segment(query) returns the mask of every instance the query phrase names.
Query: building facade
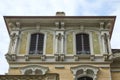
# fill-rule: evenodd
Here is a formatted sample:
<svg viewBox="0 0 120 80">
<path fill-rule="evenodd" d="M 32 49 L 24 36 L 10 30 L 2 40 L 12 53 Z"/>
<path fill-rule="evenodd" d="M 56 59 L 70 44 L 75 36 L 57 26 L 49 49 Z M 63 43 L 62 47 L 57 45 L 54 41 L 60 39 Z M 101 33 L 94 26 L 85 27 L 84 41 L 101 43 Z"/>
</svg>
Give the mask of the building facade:
<svg viewBox="0 0 120 80">
<path fill-rule="evenodd" d="M 110 41 L 112 34 L 116 17 L 114 16 L 65 16 L 65 12 L 58 12 L 57 11 L 56 16 L 4 16 L 5 21 L 10 37 L 10 44 L 8 52 L 6 55 L 6 58 L 9 64 L 9 69 L 7 75 L 7 76 L 11 75 L 26 76 L 32 75 L 41 76 L 45 76 L 43 80 L 119 80 L 120 70 L 120 65 L 117 63 L 120 63 L 120 57 L 119 53 L 120 51 L 117 49 L 112 50 L 110 45 Z"/>
</svg>

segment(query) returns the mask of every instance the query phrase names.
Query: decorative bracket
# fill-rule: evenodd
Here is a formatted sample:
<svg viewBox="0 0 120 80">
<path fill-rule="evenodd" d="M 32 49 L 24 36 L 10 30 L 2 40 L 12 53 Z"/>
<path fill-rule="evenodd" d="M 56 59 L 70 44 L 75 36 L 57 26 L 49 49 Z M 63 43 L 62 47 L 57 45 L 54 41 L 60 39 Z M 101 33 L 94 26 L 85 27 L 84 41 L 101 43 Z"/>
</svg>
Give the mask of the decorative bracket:
<svg viewBox="0 0 120 80">
<path fill-rule="evenodd" d="M 75 80 L 80 77 L 85 76 L 90 76 L 90 77 L 94 79 L 92 80 L 96 80 L 98 71 L 99 71 L 99 68 L 93 66 L 87 65 L 78 65 L 80 66 L 72 67 L 71 66 L 71 70 L 73 74 L 73 76 L 75 79 Z"/>
<path fill-rule="evenodd" d="M 45 61 L 46 57 L 45 55 L 25 55 L 24 58 L 25 56 L 25 61 L 28 61 L 33 58 L 38 58 L 42 60 L 43 61 Z"/>
<path fill-rule="evenodd" d="M 55 61 L 64 61 L 65 59 L 65 54 L 57 54 L 53 55 L 55 56 Z"/>
<path fill-rule="evenodd" d="M 65 59 L 65 54 L 60 54 L 60 61 L 64 61 Z"/>
<path fill-rule="evenodd" d="M 95 55 L 91 55 L 90 58 L 91 61 L 94 61 L 95 57 Z"/>
<path fill-rule="evenodd" d="M 29 66 L 22 67 L 21 70 L 22 74 L 27 74 L 25 73 L 31 71 L 31 72 L 30 76 L 31 74 L 34 75 L 39 73 L 39 75 L 43 75 L 47 73 L 49 69 L 48 67 L 45 67 L 37 65 L 27 65 Z"/>
<path fill-rule="evenodd" d="M 10 61 L 16 61 L 17 57 L 17 55 L 15 54 L 7 54 L 5 55 L 7 60 Z"/>
<path fill-rule="evenodd" d="M 57 29 L 60 29 L 64 27 L 64 22 L 60 21 L 56 22 L 55 21 L 55 25 L 59 28 Z"/>
<path fill-rule="evenodd" d="M 104 61 L 108 61 L 113 59 L 113 55 L 111 54 L 112 55 L 106 54 L 104 54 L 103 57 L 104 57 Z"/>
</svg>

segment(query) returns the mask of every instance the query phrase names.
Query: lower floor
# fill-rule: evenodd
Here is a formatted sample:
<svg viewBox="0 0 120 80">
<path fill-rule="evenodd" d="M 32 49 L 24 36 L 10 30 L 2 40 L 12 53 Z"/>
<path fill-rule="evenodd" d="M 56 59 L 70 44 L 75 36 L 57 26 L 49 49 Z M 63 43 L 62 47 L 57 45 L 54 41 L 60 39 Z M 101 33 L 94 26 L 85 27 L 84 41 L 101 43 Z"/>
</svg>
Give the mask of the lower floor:
<svg viewBox="0 0 120 80">
<path fill-rule="evenodd" d="M 48 74 L 44 75 L 0 75 L 0 80 L 59 80 L 59 75 L 57 74 Z"/>
<path fill-rule="evenodd" d="M 120 80 L 119 75 L 120 77 L 120 70 L 119 72 L 120 68 L 118 66 L 117 70 L 115 67 L 113 68 L 110 67 L 110 64 L 80 64 L 76 63 L 78 64 L 33 64 L 35 65 L 31 64 L 21 64 L 13 67 L 13 64 L 12 67 L 10 67 L 8 74 L 5 76 L 12 75 L 19 75 L 23 76 L 28 75 L 28 76 L 30 75 L 45 76 L 41 78 L 43 78 L 46 80 Z M 57 74 L 53 76 L 51 75 L 47 75 L 49 74 Z M 34 80 L 35 79 L 30 79 L 30 80 Z M 32 76 L 30 77 L 32 78 Z"/>
</svg>

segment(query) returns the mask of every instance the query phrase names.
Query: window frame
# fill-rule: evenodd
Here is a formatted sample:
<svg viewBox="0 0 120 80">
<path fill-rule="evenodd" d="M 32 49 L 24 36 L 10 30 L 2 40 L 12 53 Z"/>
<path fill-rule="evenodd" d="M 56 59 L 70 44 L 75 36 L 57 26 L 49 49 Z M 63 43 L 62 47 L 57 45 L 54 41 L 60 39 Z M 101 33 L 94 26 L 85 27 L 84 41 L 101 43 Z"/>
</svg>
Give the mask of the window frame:
<svg viewBox="0 0 120 80">
<path fill-rule="evenodd" d="M 39 39 L 42 39 L 38 37 L 42 36 L 43 38 L 42 43 L 43 41 L 42 46 L 42 53 L 40 53 L 41 56 L 43 53 L 44 48 L 43 50 L 44 46 L 44 34 L 42 33 L 34 33 L 32 34 L 31 34 L 30 38 L 30 42 L 29 45 L 30 43 L 29 49 L 29 53 L 30 55 L 39 54 L 39 53 L 36 52 L 40 50 L 37 48 L 39 47 L 38 44 L 39 46 L 38 42 L 39 44 Z M 30 53 L 31 49 L 31 46 L 33 46 L 33 44 L 31 44 L 32 37 L 35 37 L 36 42 L 35 40 L 35 45 L 34 48 L 35 46 L 34 52 L 35 50 L 35 53 Z"/>
<path fill-rule="evenodd" d="M 35 72 L 37 70 L 39 70 L 41 73 L 41 75 L 45 75 L 49 70 L 49 68 L 47 67 L 42 66 L 38 65 L 26 65 L 28 66 L 23 66 L 20 70 L 22 75 L 25 75 L 26 71 L 32 70 L 31 71 L 33 72 L 30 74 L 27 75 L 36 75 Z"/>
<path fill-rule="evenodd" d="M 46 32 L 44 31 L 28 31 L 28 36 L 27 40 L 28 38 L 27 43 L 27 50 L 26 55 L 33 55 L 33 54 L 29 54 L 30 47 L 31 35 L 35 33 L 39 33 L 44 34 L 44 38 L 43 41 L 44 39 L 43 44 L 43 54 L 34 54 L 35 55 L 45 55 L 46 45 Z"/>
<path fill-rule="evenodd" d="M 96 80 L 98 76 L 97 75 L 100 69 L 98 67 L 89 65 L 80 65 L 72 67 L 70 69 L 73 74 L 74 80 L 78 80 L 78 78 L 86 76 L 93 78 L 93 80 Z M 80 70 L 84 71 L 78 74 L 77 72 L 80 71 Z M 94 73 L 90 74 L 92 73 L 88 73 L 88 71 L 92 71 Z"/>
<path fill-rule="evenodd" d="M 80 54 L 76 54 L 76 34 L 85 33 L 83 34 L 88 34 L 89 36 L 89 44 L 90 50 L 90 54 L 84 54 L 87 55 L 94 55 L 93 47 L 93 43 L 92 40 L 93 42 L 92 37 L 92 32 L 85 30 L 87 31 L 82 32 L 84 31 L 74 31 L 74 47 L 73 45 L 74 49 L 74 55 L 82 55 Z"/>
<path fill-rule="evenodd" d="M 79 33 L 75 35 L 76 41 L 75 42 L 76 42 L 76 53 L 78 56 L 79 54 L 90 54 L 90 37 L 89 37 L 89 34 L 86 33 Z M 87 45 L 89 53 L 86 53 L 88 51 L 86 50 L 85 42 L 86 42 L 85 40 L 86 40 L 85 38 L 86 38 L 87 35 L 88 40 L 87 41 L 89 41 Z M 77 43 L 78 44 L 78 40 L 81 40 L 79 44 L 81 44 L 81 47 L 78 47 Z M 81 53 L 79 53 L 77 51 L 81 51 Z M 79 39 L 77 40 L 77 39 Z M 81 49 L 81 50 L 80 49 Z"/>
<path fill-rule="evenodd" d="M 82 77 L 78 77 L 77 80 L 79 80 L 81 78 L 85 78 L 85 77 L 93 80 L 93 78 L 88 76 L 80 76 Z M 88 80 L 88 79 L 87 78 L 87 80 Z"/>
</svg>

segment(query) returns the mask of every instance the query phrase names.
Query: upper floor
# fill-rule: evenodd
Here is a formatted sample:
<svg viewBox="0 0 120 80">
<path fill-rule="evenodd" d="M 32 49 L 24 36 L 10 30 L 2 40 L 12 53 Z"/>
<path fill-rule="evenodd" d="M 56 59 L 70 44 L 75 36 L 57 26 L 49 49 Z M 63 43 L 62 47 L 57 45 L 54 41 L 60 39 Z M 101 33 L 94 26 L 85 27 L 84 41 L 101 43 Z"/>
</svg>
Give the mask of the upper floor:
<svg viewBox="0 0 120 80">
<path fill-rule="evenodd" d="M 112 33 L 114 26 L 116 16 L 65 16 L 65 13 L 64 15 L 48 16 L 4 16 L 4 17 L 6 24 L 10 37 L 10 44 L 8 52 L 6 58 L 7 56 L 8 61 L 13 61 L 17 59 L 18 62 L 22 60 L 27 61 L 37 59 L 42 61 L 51 62 L 61 61 L 70 62 L 78 61 L 81 59 L 89 59 L 92 61 L 103 60 L 109 60 L 112 53 L 110 44 L 110 40 L 112 35 Z"/>
</svg>

